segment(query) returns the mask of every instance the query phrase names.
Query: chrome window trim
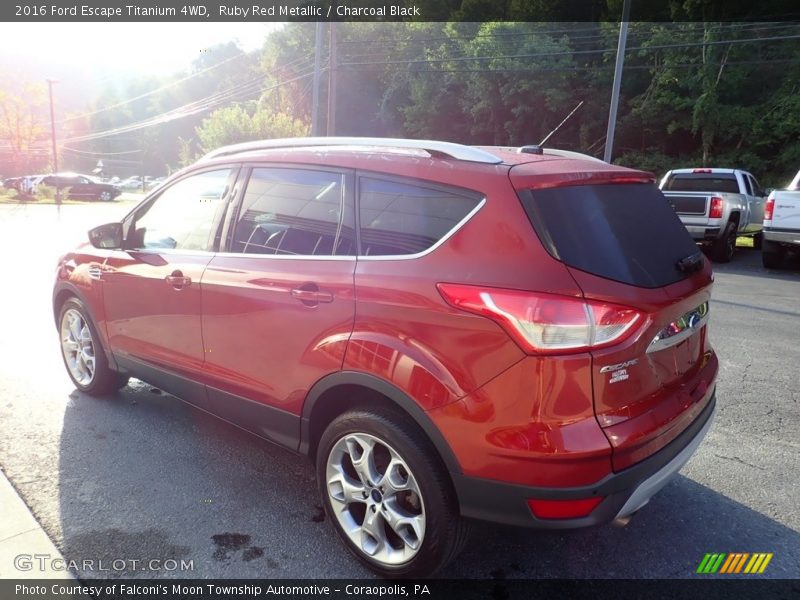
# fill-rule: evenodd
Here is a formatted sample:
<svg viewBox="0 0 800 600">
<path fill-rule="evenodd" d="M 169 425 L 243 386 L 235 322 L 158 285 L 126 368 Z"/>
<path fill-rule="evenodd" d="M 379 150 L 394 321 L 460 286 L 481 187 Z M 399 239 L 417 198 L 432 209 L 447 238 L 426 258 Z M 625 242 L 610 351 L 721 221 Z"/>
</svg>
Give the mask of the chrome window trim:
<svg viewBox="0 0 800 600">
<path fill-rule="evenodd" d="M 241 257 L 286 260 L 337 260 L 356 261 L 405 260 L 418 259 L 431 253 L 443 244 L 467 223 L 486 203 L 486 197 L 483 197 L 479 203 L 441 238 L 426 250 L 414 254 L 404 255 L 383 255 L 379 256 L 357 255 L 286 255 L 251 253 L 217 252 L 214 256 L 225 257 Z"/>
<path fill-rule="evenodd" d="M 457 232 L 485 205 L 487 198 L 484 196 L 476 206 L 456 224 L 449 231 L 430 247 L 417 253 L 404 255 L 378 255 L 374 256 L 366 255 L 358 255 L 358 261 L 365 261 L 396 260 L 411 260 L 423 257 L 433 252 Z"/>
<path fill-rule="evenodd" d="M 214 257 L 226 257 L 224 258 L 235 257 L 268 259 L 291 260 L 324 260 L 329 261 L 333 260 L 344 261 L 356 261 L 357 257 L 354 255 L 287 255 L 272 254 L 252 253 L 222 252 L 217 252 Z"/>
</svg>

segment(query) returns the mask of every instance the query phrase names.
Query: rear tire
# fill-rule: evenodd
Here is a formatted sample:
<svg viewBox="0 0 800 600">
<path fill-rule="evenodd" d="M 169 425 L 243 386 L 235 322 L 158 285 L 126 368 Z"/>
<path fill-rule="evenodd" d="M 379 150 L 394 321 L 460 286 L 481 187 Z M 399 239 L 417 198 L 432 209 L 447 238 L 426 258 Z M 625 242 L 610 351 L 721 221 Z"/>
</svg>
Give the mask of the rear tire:
<svg viewBox="0 0 800 600">
<path fill-rule="evenodd" d="M 762 263 L 765 268 L 775 269 L 779 268 L 782 264 L 784 257 L 786 251 L 784 247 L 777 243 L 771 241 L 765 240 L 762 246 Z"/>
<path fill-rule="evenodd" d="M 752 237 L 753 243 L 753 249 L 758 250 L 762 249 L 763 243 L 763 233 L 757 233 Z"/>
<path fill-rule="evenodd" d="M 729 222 L 721 236 L 712 244 L 710 253 L 711 257 L 715 262 L 724 263 L 729 262 L 732 258 L 735 250 L 737 225 L 733 222 Z"/>
<path fill-rule="evenodd" d="M 424 577 L 432 575 L 451 561 L 463 547 L 468 534 L 468 523 L 460 517 L 457 500 L 446 470 L 429 440 L 402 413 L 384 409 L 354 409 L 337 417 L 325 430 L 319 442 L 316 459 L 317 481 L 325 510 L 349 552 L 368 568 L 385 577 Z"/>
<path fill-rule="evenodd" d="M 68 375 L 78 390 L 93 396 L 100 396 L 110 394 L 125 386 L 129 378 L 115 371 L 110 368 L 98 334 L 84 304 L 76 298 L 69 298 L 62 306 L 59 312 L 59 330 L 61 342 L 61 353 Z"/>
</svg>

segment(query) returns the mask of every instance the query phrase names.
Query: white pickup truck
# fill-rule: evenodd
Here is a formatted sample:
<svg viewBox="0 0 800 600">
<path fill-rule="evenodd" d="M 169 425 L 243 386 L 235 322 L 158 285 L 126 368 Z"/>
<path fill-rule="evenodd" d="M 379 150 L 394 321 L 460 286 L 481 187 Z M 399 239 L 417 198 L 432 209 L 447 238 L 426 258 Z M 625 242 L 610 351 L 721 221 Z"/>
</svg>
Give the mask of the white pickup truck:
<svg viewBox="0 0 800 600">
<path fill-rule="evenodd" d="M 776 190 L 770 193 L 765 206 L 763 228 L 764 240 L 762 248 L 762 261 L 765 268 L 776 268 L 780 266 L 788 249 L 800 250 L 800 170 L 786 190 Z"/>
<path fill-rule="evenodd" d="M 764 214 L 765 194 L 753 175 L 743 170 L 717 168 L 671 169 L 662 179 L 659 186 L 695 241 L 710 246 L 710 257 L 717 262 L 729 262 L 733 255 L 737 236 L 752 236 L 754 248 L 760 248 L 762 240 L 762 225 Z"/>
</svg>

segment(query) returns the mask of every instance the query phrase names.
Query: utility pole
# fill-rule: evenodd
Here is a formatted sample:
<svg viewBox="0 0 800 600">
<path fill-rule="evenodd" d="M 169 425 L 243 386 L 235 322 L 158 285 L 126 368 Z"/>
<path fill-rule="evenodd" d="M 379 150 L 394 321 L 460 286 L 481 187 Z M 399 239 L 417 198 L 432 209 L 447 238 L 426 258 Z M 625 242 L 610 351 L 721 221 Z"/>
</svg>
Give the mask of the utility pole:
<svg viewBox="0 0 800 600">
<path fill-rule="evenodd" d="M 336 32 L 337 26 L 336 22 L 332 21 L 329 24 L 330 42 L 328 91 L 327 120 L 327 136 L 335 136 L 336 103 L 337 67 L 337 37 Z"/>
<path fill-rule="evenodd" d="M 623 13 L 621 22 L 615 66 L 614 76 L 610 109 L 608 122 L 604 155 L 604 161 L 611 163 L 613 146 L 622 74 L 626 45 L 630 11 L 630 0 L 624 0 L 623 5 Z"/>
<path fill-rule="evenodd" d="M 51 122 L 52 154 L 53 152 L 53 172 L 54 174 L 58 173 L 58 166 L 55 123 L 54 114 L 53 89 L 53 84 L 58 82 L 57 80 L 47 79 L 49 91 L 50 112 Z M 60 188 L 56 185 L 56 204 L 60 206 L 61 202 Z"/>
<path fill-rule="evenodd" d="M 317 20 L 315 34 L 315 52 L 313 80 L 312 99 L 312 119 L 311 136 L 320 136 L 319 115 L 319 95 L 320 89 L 321 67 L 322 40 L 324 23 Z"/>
</svg>

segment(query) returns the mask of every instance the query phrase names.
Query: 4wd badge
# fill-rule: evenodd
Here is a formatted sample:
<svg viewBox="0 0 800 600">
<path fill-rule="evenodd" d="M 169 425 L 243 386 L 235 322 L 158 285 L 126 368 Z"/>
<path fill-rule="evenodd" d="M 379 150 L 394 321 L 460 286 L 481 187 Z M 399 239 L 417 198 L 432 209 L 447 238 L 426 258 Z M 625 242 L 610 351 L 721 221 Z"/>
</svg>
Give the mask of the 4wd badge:
<svg viewBox="0 0 800 600">
<path fill-rule="evenodd" d="M 631 359 L 631 360 L 620 363 L 605 366 L 600 369 L 600 373 L 610 373 L 609 384 L 615 383 L 629 379 L 629 375 L 626 368 L 636 365 L 638 363 L 638 359 Z"/>
</svg>

